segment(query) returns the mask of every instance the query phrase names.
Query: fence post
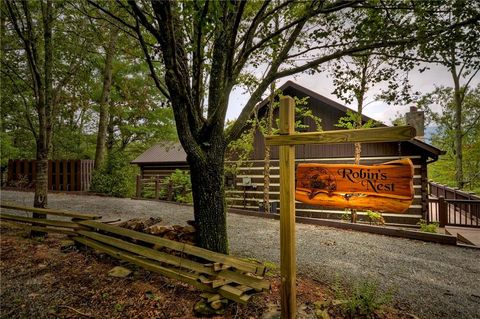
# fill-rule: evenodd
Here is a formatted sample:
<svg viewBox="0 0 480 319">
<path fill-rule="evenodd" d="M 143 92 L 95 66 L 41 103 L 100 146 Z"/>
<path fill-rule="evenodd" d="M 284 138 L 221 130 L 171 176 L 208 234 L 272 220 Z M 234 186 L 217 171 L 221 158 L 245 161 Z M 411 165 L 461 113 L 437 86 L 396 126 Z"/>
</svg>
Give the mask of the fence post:
<svg viewBox="0 0 480 319">
<path fill-rule="evenodd" d="M 281 319 L 295 319 L 297 310 L 296 303 L 296 254 L 295 231 L 295 146 L 289 145 L 281 145 L 279 149 L 280 183 L 280 257 L 281 279 Z M 280 110 L 279 122 L 280 134 L 288 135 L 294 133 L 295 113 L 295 102 L 293 98 L 286 96 L 280 99 Z"/>
<path fill-rule="evenodd" d="M 136 182 L 136 197 L 139 198 L 141 197 L 141 191 L 142 187 L 141 183 L 142 185 L 141 175 L 137 175 Z"/>
<path fill-rule="evenodd" d="M 159 200 L 157 199 L 159 199 L 159 186 L 160 182 L 159 177 L 157 174 L 155 181 L 155 199 Z"/>
<path fill-rule="evenodd" d="M 173 184 L 172 180 L 169 180 L 168 185 L 168 189 L 167 200 L 169 201 L 173 201 Z"/>
<path fill-rule="evenodd" d="M 439 226 L 441 227 L 445 227 L 445 226 L 448 222 L 448 213 L 447 202 L 446 202 L 444 197 L 442 196 L 441 195 L 438 199 L 439 219 Z"/>
</svg>

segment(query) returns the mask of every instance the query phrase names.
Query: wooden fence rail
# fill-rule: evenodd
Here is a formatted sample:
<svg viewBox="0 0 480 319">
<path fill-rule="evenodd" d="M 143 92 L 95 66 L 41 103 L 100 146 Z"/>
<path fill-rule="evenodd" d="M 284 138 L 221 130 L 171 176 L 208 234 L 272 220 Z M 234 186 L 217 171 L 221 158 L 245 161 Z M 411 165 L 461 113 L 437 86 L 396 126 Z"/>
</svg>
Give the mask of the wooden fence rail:
<svg viewBox="0 0 480 319">
<path fill-rule="evenodd" d="M 259 263 L 247 261 L 234 257 L 210 251 L 199 247 L 136 231 L 100 222 L 98 215 L 37 208 L 21 206 L 5 203 L 1 203 L 1 208 L 13 211 L 10 213 L 0 212 L 0 220 L 12 222 L 21 227 L 42 232 L 54 232 L 67 234 L 76 242 L 107 254 L 117 259 L 123 260 L 157 273 L 189 284 L 205 292 L 202 296 L 207 301 L 211 303 L 216 302 L 221 299 L 226 299 L 245 304 L 256 293 L 270 290 L 270 283 L 263 279 L 266 270 L 265 266 Z M 23 211 L 70 218 L 70 221 L 49 219 L 41 219 L 17 215 L 15 211 Z"/>
<path fill-rule="evenodd" d="M 474 193 L 470 192 L 463 191 L 457 188 L 448 187 L 448 186 L 430 181 L 429 180 L 428 190 L 430 195 L 437 197 L 443 196 L 446 199 L 473 200 L 480 200 L 480 196 L 475 195 Z"/>
<path fill-rule="evenodd" d="M 453 226 L 480 227 L 480 196 L 467 192 L 430 181 L 428 189 L 429 191 L 429 207 L 427 217 L 427 222 L 438 222 L 441 228 L 448 225 Z"/>
<path fill-rule="evenodd" d="M 480 227 L 480 200 L 445 199 L 442 195 L 438 198 L 429 198 L 429 205 L 428 222 L 438 222 L 440 227 L 443 227 L 448 225 L 453 226 Z"/>
</svg>

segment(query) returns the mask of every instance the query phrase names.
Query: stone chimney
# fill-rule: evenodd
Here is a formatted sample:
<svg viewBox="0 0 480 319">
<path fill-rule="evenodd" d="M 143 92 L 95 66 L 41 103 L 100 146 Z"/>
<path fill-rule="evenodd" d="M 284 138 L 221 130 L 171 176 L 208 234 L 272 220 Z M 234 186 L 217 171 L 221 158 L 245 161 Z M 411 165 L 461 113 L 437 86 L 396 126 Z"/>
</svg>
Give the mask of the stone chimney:
<svg viewBox="0 0 480 319">
<path fill-rule="evenodd" d="M 405 116 L 406 124 L 412 126 L 416 129 L 416 138 L 421 140 L 424 141 L 424 137 L 425 119 L 424 111 L 418 111 L 417 107 L 411 105 L 410 110 L 410 111 L 405 114 Z"/>
</svg>

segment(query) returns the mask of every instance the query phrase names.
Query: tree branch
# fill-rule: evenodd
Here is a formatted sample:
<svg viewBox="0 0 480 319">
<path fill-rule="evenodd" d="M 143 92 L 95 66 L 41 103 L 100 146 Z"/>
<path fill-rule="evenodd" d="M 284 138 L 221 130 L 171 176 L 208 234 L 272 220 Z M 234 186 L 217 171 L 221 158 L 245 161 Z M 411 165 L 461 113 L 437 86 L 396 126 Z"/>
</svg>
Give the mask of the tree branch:
<svg viewBox="0 0 480 319">
<path fill-rule="evenodd" d="M 87 2 L 93 6 L 109 16 L 115 20 L 119 22 L 123 25 L 133 30 L 135 30 L 135 26 L 132 25 L 128 23 L 124 20 L 119 17 L 108 10 L 97 4 L 95 1 L 91 0 L 87 0 Z"/>
<path fill-rule="evenodd" d="M 27 100 L 23 93 L 20 89 L 15 83 L 16 83 L 12 77 L 11 74 L 7 73 L 2 70 L 2 74 L 3 72 L 9 78 L 13 85 L 13 89 L 15 90 L 17 94 L 19 94 L 23 102 L 24 107 L 25 111 L 25 117 L 27 121 L 28 127 L 31 132 L 36 140 L 37 138 L 37 133 L 34 127 L 30 114 L 30 112 Z"/>
<path fill-rule="evenodd" d="M 138 36 L 139 41 L 143 52 L 150 70 L 152 79 L 153 79 L 156 86 L 163 95 L 169 100 L 170 100 L 170 96 L 168 91 L 164 84 L 160 81 L 157 75 L 146 44 L 140 29 L 138 20 L 136 16 L 135 15 L 136 23 L 135 30 Z"/>
<path fill-rule="evenodd" d="M 203 113 L 201 112 L 202 96 L 203 84 L 202 80 L 203 68 L 203 40 L 203 32 L 206 15 L 207 15 L 209 6 L 209 1 L 207 0 L 204 5 L 200 16 L 193 31 L 194 32 L 195 46 L 193 53 L 193 62 L 192 69 L 193 67 L 192 85 L 194 100 L 194 105 L 198 113 Z"/>
<path fill-rule="evenodd" d="M 268 87 L 273 80 L 275 80 L 274 76 L 290 50 L 301 32 L 306 22 L 306 20 L 296 25 L 294 30 L 281 49 L 278 54 L 272 62 L 269 70 L 264 78 L 260 83 L 257 88 L 252 94 L 249 100 L 244 108 L 238 118 L 227 133 L 226 144 L 238 138 L 243 130 L 245 125 L 250 118 L 255 106 L 260 99 L 263 93 Z"/>
</svg>

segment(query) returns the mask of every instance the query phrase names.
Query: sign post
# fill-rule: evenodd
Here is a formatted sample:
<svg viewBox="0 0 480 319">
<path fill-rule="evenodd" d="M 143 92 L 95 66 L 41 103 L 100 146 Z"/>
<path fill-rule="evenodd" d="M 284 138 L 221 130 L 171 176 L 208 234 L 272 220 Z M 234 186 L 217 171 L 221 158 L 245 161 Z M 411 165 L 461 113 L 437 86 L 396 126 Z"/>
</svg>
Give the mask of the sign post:
<svg viewBox="0 0 480 319">
<path fill-rule="evenodd" d="M 364 142 L 386 142 L 411 140 L 415 135 L 415 129 L 409 126 L 395 127 L 385 127 L 368 129 L 342 130 L 308 133 L 295 133 L 294 129 L 295 117 L 295 100 L 287 95 L 280 99 L 280 114 L 279 121 L 280 135 L 265 136 L 265 145 L 279 145 L 280 177 L 280 239 L 281 283 L 281 319 L 294 319 L 296 315 L 296 249 L 295 226 L 295 145 L 308 144 L 330 144 Z"/>
<path fill-rule="evenodd" d="M 295 226 L 295 145 L 285 145 L 279 147 L 280 177 L 280 250 L 281 272 L 281 318 L 295 318 L 297 309 L 296 304 L 296 249 Z M 295 113 L 295 102 L 293 98 L 287 96 L 280 99 L 280 107 L 279 126 L 281 135 L 289 135 L 294 133 Z"/>
</svg>

